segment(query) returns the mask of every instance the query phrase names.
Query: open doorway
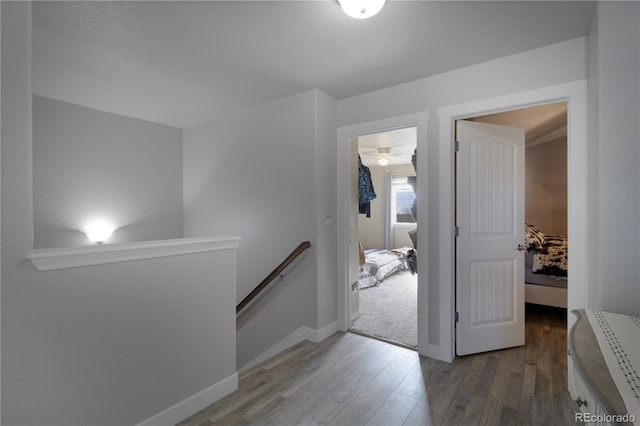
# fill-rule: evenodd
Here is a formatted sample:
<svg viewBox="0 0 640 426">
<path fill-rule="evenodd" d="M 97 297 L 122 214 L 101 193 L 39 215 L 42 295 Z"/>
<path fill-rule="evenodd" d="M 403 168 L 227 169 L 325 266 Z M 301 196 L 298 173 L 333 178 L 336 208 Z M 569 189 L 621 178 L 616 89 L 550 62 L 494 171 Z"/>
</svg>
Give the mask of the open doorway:
<svg viewBox="0 0 640 426">
<path fill-rule="evenodd" d="M 518 246 L 518 250 L 524 251 L 524 281 L 515 285 L 524 285 L 524 298 L 514 301 L 524 306 L 514 306 L 512 310 L 505 310 L 504 320 L 509 324 L 508 317 L 518 312 L 525 312 L 525 322 L 532 318 L 539 318 L 541 313 L 565 319 L 564 324 L 565 330 L 568 287 L 568 206 L 567 106 L 567 102 L 559 102 L 465 119 L 466 122 L 476 122 L 502 126 L 510 126 L 524 129 L 524 194 L 522 198 L 524 211 L 524 224 L 514 224 L 524 229 L 523 241 Z M 467 319 L 477 317 L 472 312 L 478 308 L 477 303 L 472 303 L 471 312 L 462 305 L 456 308 L 468 317 L 463 326 L 473 328 L 473 322 Z M 458 291 L 469 287 L 456 285 Z M 463 299 L 461 294 L 456 296 L 458 303 Z M 459 190 L 463 182 L 457 182 L 456 186 Z M 482 143 L 483 134 L 476 143 Z M 522 333 L 524 338 L 524 324 L 522 324 Z M 486 132 L 495 130 L 487 127 Z M 458 340 L 463 338 L 458 332 Z M 491 349 L 500 349 L 491 345 Z M 490 174 L 495 177 L 496 171 Z M 461 278 L 459 273 L 457 279 L 468 279 Z M 465 343 L 458 341 L 458 345 Z"/>
<path fill-rule="evenodd" d="M 357 223 L 357 235 L 360 248 L 358 259 L 350 259 L 350 263 L 358 262 L 358 273 L 356 290 L 352 295 L 352 331 L 415 349 L 418 345 L 417 318 L 417 296 L 418 286 L 416 261 L 417 207 L 416 189 L 417 127 L 408 127 L 357 137 L 357 155 L 358 185 L 352 185 L 353 191 L 358 187 L 358 201 L 359 213 Z"/>
</svg>

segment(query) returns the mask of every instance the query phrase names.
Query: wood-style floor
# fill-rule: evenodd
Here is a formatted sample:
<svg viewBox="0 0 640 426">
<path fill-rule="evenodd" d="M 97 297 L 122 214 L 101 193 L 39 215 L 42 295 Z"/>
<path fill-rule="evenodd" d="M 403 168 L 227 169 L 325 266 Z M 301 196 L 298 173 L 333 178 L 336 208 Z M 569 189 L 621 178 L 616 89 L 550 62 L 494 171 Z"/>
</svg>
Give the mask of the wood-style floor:
<svg viewBox="0 0 640 426">
<path fill-rule="evenodd" d="M 419 356 L 414 351 L 351 333 L 338 333 L 320 343 L 303 342 L 240 375 L 237 391 L 184 421 L 181 425 L 320 425 L 538 425 L 575 425 L 574 416 L 577 406 L 570 398 L 567 388 L 566 310 L 532 305 L 527 307 L 526 346 L 456 358 L 451 364 Z"/>
</svg>

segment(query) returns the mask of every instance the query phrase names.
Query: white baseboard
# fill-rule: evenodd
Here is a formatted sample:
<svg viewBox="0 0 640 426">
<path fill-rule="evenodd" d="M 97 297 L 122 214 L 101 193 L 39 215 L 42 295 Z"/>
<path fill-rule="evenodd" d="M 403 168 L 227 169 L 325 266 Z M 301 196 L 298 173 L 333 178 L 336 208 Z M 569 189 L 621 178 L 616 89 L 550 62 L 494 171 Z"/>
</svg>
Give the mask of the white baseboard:
<svg viewBox="0 0 640 426">
<path fill-rule="evenodd" d="M 320 342 L 338 331 L 337 321 L 330 324 L 318 330 L 313 329 L 304 326 L 299 328 L 263 353 L 251 361 L 240 368 L 239 372 L 245 371 L 278 354 L 304 340 L 309 340 L 313 342 Z"/>
<path fill-rule="evenodd" d="M 173 426 L 233 392 L 238 389 L 238 373 L 234 374 L 184 400 L 140 423 L 138 426 Z"/>
</svg>

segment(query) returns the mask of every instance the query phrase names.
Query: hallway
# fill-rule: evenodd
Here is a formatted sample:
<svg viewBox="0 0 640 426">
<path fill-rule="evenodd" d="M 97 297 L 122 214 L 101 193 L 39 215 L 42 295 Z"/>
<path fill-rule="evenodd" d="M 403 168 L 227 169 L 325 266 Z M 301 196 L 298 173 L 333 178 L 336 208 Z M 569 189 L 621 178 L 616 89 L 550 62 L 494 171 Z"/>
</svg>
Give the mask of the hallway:
<svg viewBox="0 0 640 426">
<path fill-rule="evenodd" d="M 559 425 L 574 424 L 574 413 L 577 408 L 567 390 L 566 310 L 529 304 L 527 308 L 526 346 L 457 358 L 450 364 L 418 356 L 417 352 L 351 333 L 338 333 L 320 343 L 302 342 L 239 376 L 239 390 L 184 421 L 180 426 L 241 425 L 255 424 L 294 425 L 328 424 L 339 425 L 377 424 L 392 425 L 554 424 Z"/>
</svg>

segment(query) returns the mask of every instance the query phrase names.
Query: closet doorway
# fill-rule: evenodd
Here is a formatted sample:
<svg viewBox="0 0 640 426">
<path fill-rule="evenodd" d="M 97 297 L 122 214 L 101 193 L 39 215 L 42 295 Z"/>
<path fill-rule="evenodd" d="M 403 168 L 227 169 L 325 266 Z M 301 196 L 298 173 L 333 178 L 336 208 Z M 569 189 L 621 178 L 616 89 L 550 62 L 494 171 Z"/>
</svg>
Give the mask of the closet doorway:
<svg viewBox="0 0 640 426">
<path fill-rule="evenodd" d="M 357 174 L 357 182 L 352 182 L 352 199 L 357 198 L 358 209 L 357 230 L 359 250 L 357 259 L 350 259 L 351 264 L 357 262 L 358 277 L 352 299 L 351 331 L 415 349 L 418 345 L 417 318 L 417 296 L 418 286 L 416 258 L 417 212 L 416 184 L 417 180 L 417 127 L 408 127 L 372 134 L 358 136 L 353 143 L 357 146 L 357 164 L 352 165 Z"/>
</svg>

